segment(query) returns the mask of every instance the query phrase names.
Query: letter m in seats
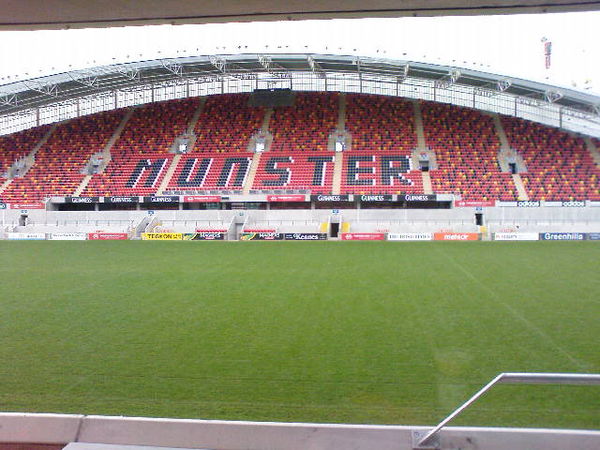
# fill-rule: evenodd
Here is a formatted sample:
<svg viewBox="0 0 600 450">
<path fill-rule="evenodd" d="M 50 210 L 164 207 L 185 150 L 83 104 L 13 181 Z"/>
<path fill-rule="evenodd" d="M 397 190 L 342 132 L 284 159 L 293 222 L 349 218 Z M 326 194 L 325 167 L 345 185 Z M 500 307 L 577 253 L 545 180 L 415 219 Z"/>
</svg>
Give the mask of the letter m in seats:
<svg viewBox="0 0 600 450">
<path fill-rule="evenodd" d="M 166 158 L 162 159 L 158 159 L 153 161 L 149 159 L 143 159 L 138 162 L 135 168 L 125 186 L 128 188 L 135 188 L 145 175 L 146 179 L 143 185 L 145 187 L 154 187 L 162 172 L 166 164 L 167 160 Z"/>
</svg>

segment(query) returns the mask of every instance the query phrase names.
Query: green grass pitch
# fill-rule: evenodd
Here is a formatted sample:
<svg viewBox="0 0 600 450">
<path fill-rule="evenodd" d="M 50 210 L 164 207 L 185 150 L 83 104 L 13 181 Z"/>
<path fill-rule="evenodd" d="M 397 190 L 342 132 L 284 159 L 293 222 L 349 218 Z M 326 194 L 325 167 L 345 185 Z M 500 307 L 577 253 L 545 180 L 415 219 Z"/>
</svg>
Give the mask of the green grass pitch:
<svg viewBox="0 0 600 450">
<path fill-rule="evenodd" d="M 0 242 L 0 410 L 270 421 L 296 421 L 434 425 L 501 371 L 600 373 L 600 246 L 592 242 L 429 242 L 425 243 L 337 242 Z M 454 423 L 467 425 L 600 428 L 600 388 L 591 386 L 509 386 L 497 386 Z"/>
</svg>

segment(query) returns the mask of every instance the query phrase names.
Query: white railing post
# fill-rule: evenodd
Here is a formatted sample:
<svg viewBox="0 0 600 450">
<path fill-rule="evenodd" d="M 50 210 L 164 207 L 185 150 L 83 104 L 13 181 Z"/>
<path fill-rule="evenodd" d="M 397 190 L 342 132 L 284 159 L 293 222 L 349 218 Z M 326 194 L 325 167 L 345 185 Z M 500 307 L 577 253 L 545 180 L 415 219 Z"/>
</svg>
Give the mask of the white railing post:
<svg viewBox="0 0 600 450">
<path fill-rule="evenodd" d="M 440 448 L 437 438 L 440 430 L 489 390 L 496 384 L 555 384 L 578 385 L 600 385 L 600 374 L 580 374 L 558 373 L 501 373 L 492 380 L 443 420 L 434 428 L 427 432 L 418 431 L 413 433 L 413 449 L 435 449 Z"/>
</svg>

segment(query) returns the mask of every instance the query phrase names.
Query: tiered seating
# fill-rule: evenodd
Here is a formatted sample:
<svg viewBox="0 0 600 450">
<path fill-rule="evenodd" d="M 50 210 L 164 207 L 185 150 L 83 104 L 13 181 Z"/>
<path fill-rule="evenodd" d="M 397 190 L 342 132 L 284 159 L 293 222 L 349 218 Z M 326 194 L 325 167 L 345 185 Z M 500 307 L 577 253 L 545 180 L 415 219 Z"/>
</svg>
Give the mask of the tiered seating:
<svg viewBox="0 0 600 450">
<path fill-rule="evenodd" d="M 417 139 L 414 125 L 412 104 L 408 101 L 399 98 L 370 95 L 347 95 L 347 110 L 346 127 L 352 136 L 352 150 L 369 153 L 376 152 L 386 152 L 410 155 L 411 151 L 417 146 Z"/>
<path fill-rule="evenodd" d="M 271 151 L 291 153 L 302 151 L 326 151 L 327 149 L 329 135 L 335 130 L 338 116 L 338 95 L 330 93 L 296 93 L 294 106 L 275 108 L 269 126 L 273 136 L 273 142 L 271 146 Z"/>
<path fill-rule="evenodd" d="M 332 186 L 334 163 L 334 154 L 330 151 L 323 152 L 301 152 L 286 154 L 282 152 L 269 152 L 262 154 L 260 164 L 253 183 L 253 189 L 260 190 L 283 189 L 292 189 L 296 190 L 303 189 L 311 190 L 312 194 L 329 194 L 332 190 Z"/>
<path fill-rule="evenodd" d="M 111 161 L 103 173 L 94 176 L 84 192 L 84 196 L 116 196 L 149 195 L 155 194 L 161 183 L 174 155 L 169 152 L 176 138 L 186 132 L 188 124 L 199 104 L 199 99 L 190 99 L 150 104 L 136 110 L 128 122 L 120 137 L 111 150 Z"/>
<path fill-rule="evenodd" d="M 231 94 L 225 95 L 208 97 L 195 129 L 195 133 L 197 138 L 194 151 L 208 153 L 219 153 L 246 152 L 251 137 L 261 128 L 264 116 L 264 108 L 247 106 L 249 99 L 249 94 Z"/>
<path fill-rule="evenodd" d="M 352 135 L 352 149 L 338 155 L 343 158 L 341 194 L 369 194 L 423 193 L 422 173 L 411 166 L 411 154 L 417 143 L 411 103 L 403 99 L 352 94 L 347 96 L 346 128 Z M 434 193 L 458 193 L 464 200 L 516 200 L 517 193 L 510 174 L 500 172 L 497 156 L 500 145 L 491 117 L 477 111 L 448 105 L 424 102 L 422 108 L 426 145 L 435 151 L 439 168 L 430 172 Z M 251 190 L 309 190 L 313 193 L 332 193 L 335 153 L 327 149 L 329 135 L 336 128 L 339 95 L 330 93 L 297 93 L 295 106 L 275 109 L 270 124 L 274 139 L 271 151 L 263 152 Z M 189 193 L 206 191 L 243 190 L 254 154 L 246 150 L 251 137 L 261 126 L 265 110 L 247 107 L 248 94 L 209 97 L 195 130 L 198 139 L 193 150 L 182 156 L 167 189 Z M 175 155 L 169 152 L 176 138 L 184 133 L 199 104 L 198 98 L 153 104 L 137 108 L 111 151 L 111 161 L 103 174 L 95 175 L 82 195 L 87 196 L 155 195 Z M 600 200 L 600 172 L 583 140 L 564 132 L 514 118 L 502 118 L 510 144 L 523 156 L 529 172 L 521 175 L 531 200 Z M 36 163 L 25 177 L 15 179 L 1 196 L 7 202 L 35 202 L 52 195 L 71 196 L 84 177 L 81 171 L 92 155 L 101 151 L 126 112 L 119 110 L 76 119 L 60 125 L 36 155 Z M 18 157 L 26 156 L 49 128 L 39 128 L 0 138 L 0 173 L 5 172 Z"/>
<path fill-rule="evenodd" d="M 497 159 L 500 144 L 495 129 L 492 118 L 474 110 L 443 104 L 425 102 L 421 105 L 426 143 L 436 154 L 438 169 L 430 172 L 434 193 L 452 193 L 460 195 L 465 200 L 482 201 L 496 199 L 509 201 L 517 199 L 518 195 L 510 174 L 501 172 Z"/>
<path fill-rule="evenodd" d="M 502 117 L 502 122 L 506 132 L 510 145 L 521 154 L 527 166 L 527 173 L 520 174 L 526 189 L 531 200 L 600 200 L 600 171 L 594 162 L 582 138 L 576 137 L 562 131 L 524 120 L 508 117 Z"/>
<path fill-rule="evenodd" d="M 27 172 L 25 177 L 15 179 L 4 193 L 2 197 L 9 202 L 14 201 L 39 201 L 52 195 L 63 196 L 71 196 L 85 176 L 81 172 L 91 156 L 102 150 L 117 126 L 123 115 L 123 111 L 112 111 L 75 119 L 58 126 L 49 139 L 36 154 L 34 166 Z"/>
<path fill-rule="evenodd" d="M 5 180 L 4 175 L 12 166 L 16 161 L 25 156 L 27 156 L 40 141 L 49 129 L 49 126 L 43 126 L 31 129 L 5 136 L 0 136 L 0 182 Z"/>
<path fill-rule="evenodd" d="M 342 180 L 342 193 L 369 194 L 423 193 L 421 172 L 411 167 L 410 156 L 412 151 L 417 145 L 412 106 L 410 102 L 398 98 L 369 95 L 348 95 L 346 126 L 352 137 L 352 150 L 344 153 L 344 160 Z M 401 174 L 402 180 L 397 176 L 386 176 L 386 171 L 389 167 L 388 174 Z M 371 173 L 364 173 L 369 169 Z"/>
</svg>

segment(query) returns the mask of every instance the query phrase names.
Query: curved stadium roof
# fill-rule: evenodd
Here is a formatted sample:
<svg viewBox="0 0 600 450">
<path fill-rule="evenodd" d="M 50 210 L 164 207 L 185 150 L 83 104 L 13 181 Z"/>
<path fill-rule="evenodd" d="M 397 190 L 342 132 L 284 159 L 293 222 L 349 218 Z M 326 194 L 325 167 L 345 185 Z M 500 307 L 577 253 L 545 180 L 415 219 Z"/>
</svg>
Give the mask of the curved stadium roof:
<svg viewBox="0 0 600 450">
<path fill-rule="evenodd" d="M 126 2 L 119 0 L 105 0 L 101 2 L 94 2 L 75 0 L 44 0 L 42 8 L 39 0 L 9 1 L 9 6 L 4 8 L 0 20 L 0 29 L 55 29 L 157 24 L 166 23 L 177 24 L 246 21 L 300 20 L 332 18 L 383 17 L 417 17 L 430 16 L 540 13 L 600 10 L 600 1 L 596 0 L 387 0 L 323 0 L 308 2 L 304 0 L 230 0 L 208 1 L 172 0 L 167 1 L 141 0 Z"/>
<path fill-rule="evenodd" d="M 333 91 L 378 94 L 441 102 L 519 117 L 575 132 L 600 137 L 600 97 L 576 91 L 535 82 L 466 69 L 417 62 L 365 57 L 313 54 L 237 54 L 233 55 L 207 55 L 126 63 L 58 74 L 0 86 L 0 135 L 97 112 L 176 98 L 252 91 L 256 89 L 289 88 L 302 91 Z"/>
</svg>

